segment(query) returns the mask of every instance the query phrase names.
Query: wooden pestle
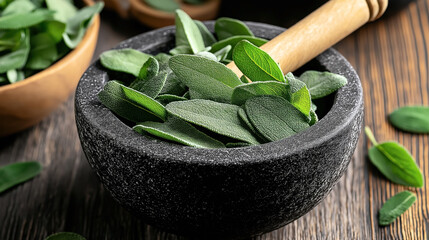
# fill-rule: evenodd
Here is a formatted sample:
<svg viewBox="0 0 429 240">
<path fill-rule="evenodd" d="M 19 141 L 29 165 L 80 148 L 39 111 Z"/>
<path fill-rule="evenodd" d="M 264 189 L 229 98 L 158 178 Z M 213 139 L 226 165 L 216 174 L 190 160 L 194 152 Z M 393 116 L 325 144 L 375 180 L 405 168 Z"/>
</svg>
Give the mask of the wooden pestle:
<svg viewBox="0 0 429 240">
<path fill-rule="evenodd" d="M 381 16 L 387 7 L 388 0 L 330 0 L 322 6 L 296 24 L 284 32 L 262 46 L 260 48 L 265 51 L 277 62 L 284 73 L 288 73 L 297 69 L 318 55 L 344 38 L 369 21 L 375 20 Z M 233 62 L 226 65 L 240 77 L 242 74 Z"/>
</svg>

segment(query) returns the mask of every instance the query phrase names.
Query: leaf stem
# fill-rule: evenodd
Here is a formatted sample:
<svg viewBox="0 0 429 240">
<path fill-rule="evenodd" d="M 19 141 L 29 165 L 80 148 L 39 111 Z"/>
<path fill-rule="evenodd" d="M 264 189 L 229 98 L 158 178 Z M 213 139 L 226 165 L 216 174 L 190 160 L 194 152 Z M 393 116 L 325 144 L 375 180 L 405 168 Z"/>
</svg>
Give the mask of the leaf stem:
<svg viewBox="0 0 429 240">
<path fill-rule="evenodd" d="M 372 143 L 374 146 L 378 145 L 378 143 L 375 138 L 371 130 L 367 125 L 365 128 L 365 132 L 368 138 Z"/>
</svg>

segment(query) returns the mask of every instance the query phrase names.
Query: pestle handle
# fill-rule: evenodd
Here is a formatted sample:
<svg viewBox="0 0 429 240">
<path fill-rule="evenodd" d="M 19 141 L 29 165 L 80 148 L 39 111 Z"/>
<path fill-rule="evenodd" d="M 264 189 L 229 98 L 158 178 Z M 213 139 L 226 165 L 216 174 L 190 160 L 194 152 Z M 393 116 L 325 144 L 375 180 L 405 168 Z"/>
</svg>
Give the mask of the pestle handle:
<svg viewBox="0 0 429 240">
<path fill-rule="evenodd" d="M 330 0 L 322 6 L 296 24 L 259 48 L 265 51 L 277 62 L 284 73 L 294 71 L 318 55 L 344 38 L 369 21 L 373 21 L 381 16 L 387 8 L 388 0 Z M 233 62 L 226 66 L 231 69 L 240 77 L 242 74 Z"/>
</svg>

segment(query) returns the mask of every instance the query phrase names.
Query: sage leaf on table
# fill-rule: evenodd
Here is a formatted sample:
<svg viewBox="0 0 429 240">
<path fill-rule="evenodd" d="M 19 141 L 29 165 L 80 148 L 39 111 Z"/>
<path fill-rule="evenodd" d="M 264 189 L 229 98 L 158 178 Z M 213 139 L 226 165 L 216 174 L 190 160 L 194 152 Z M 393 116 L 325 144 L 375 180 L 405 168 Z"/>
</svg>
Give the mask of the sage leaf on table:
<svg viewBox="0 0 429 240">
<path fill-rule="evenodd" d="M 230 18 L 224 17 L 217 19 L 215 23 L 215 32 L 219 40 L 227 39 L 227 38 L 239 35 L 242 36 L 249 36 L 253 37 L 254 35 L 252 32 L 242 21 Z"/>
<path fill-rule="evenodd" d="M 46 33 L 39 33 L 39 34 L 32 36 L 30 40 L 31 49 L 29 55 L 27 62 L 25 67 L 29 69 L 33 69 L 37 70 L 44 69 L 50 66 L 53 62 L 57 60 L 58 54 L 56 47 L 56 43 L 54 39 L 50 35 Z"/>
<path fill-rule="evenodd" d="M 379 225 L 385 226 L 390 224 L 393 222 L 401 215 L 413 205 L 416 200 L 417 199 L 415 194 L 411 192 L 407 191 L 403 191 L 390 198 L 390 199 L 385 202 L 379 212 Z"/>
<path fill-rule="evenodd" d="M 14 163 L 4 166 L 0 168 L 0 193 L 1 193 L 10 188 L 26 181 L 38 175 L 41 171 L 42 167 L 39 162 L 31 161 L 29 162 L 20 162 Z"/>
<path fill-rule="evenodd" d="M 22 31 L 21 39 L 19 43 L 19 48 L 18 46 L 17 50 L 11 52 L 0 56 L 0 73 L 4 73 L 8 71 L 9 70 L 22 68 L 25 64 L 27 60 L 30 50 L 30 34 L 28 30 L 28 29 L 24 31 Z"/>
<path fill-rule="evenodd" d="M 347 79 L 343 76 L 334 73 L 328 72 L 311 71 L 307 71 L 300 75 L 299 80 L 303 81 L 307 86 L 310 92 L 312 99 L 319 99 L 328 95 L 336 91 L 347 84 Z"/>
<path fill-rule="evenodd" d="M 216 38 L 213 35 L 208 29 L 202 22 L 198 20 L 194 20 L 194 21 L 198 28 L 202 36 L 204 44 L 207 47 L 212 45 L 217 42 Z"/>
<path fill-rule="evenodd" d="M 251 43 L 245 40 L 240 42 L 235 46 L 233 54 L 233 59 L 235 63 L 242 73 L 247 76 L 250 80 L 255 81 L 271 81 L 273 80 L 281 82 L 285 82 L 285 78 L 279 66 L 268 54 Z"/>
<path fill-rule="evenodd" d="M 252 124 L 257 130 L 261 134 L 270 141 L 276 141 L 293 135 L 309 127 L 307 117 L 303 114 L 284 98 L 277 96 L 257 96 L 246 101 L 244 108 L 249 119 Z"/>
<path fill-rule="evenodd" d="M 144 53 L 137 50 L 132 49 L 128 48 L 124 48 L 126 49 L 111 50 L 103 52 L 100 57 L 100 61 L 103 66 L 108 69 L 115 71 L 123 72 L 131 74 L 138 78 L 141 69 L 144 64 L 150 57 L 150 55 Z"/>
<path fill-rule="evenodd" d="M 389 116 L 389 120 L 391 124 L 395 127 L 404 131 L 415 133 L 429 133 L 429 107 L 425 106 L 407 106 L 396 109 Z"/>
<path fill-rule="evenodd" d="M 46 4 L 48 8 L 49 9 L 55 11 L 54 18 L 56 20 L 61 22 L 66 23 L 68 19 L 72 18 L 78 11 L 78 9 L 74 6 L 72 1 L 66 0 L 45 0 Z"/>
<path fill-rule="evenodd" d="M 146 132 L 150 134 L 167 140 L 177 142 L 189 146 L 203 148 L 224 148 L 225 146 L 223 143 L 211 137 L 200 131 L 190 124 L 178 118 L 170 117 L 167 121 L 163 123 L 155 122 L 147 122 L 139 123 L 135 126 L 133 128 L 135 131 L 141 133 Z"/>
<path fill-rule="evenodd" d="M 221 63 L 198 56 L 186 55 L 177 55 L 170 58 L 169 66 L 182 83 L 189 87 L 191 89 L 201 94 L 204 98 L 222 102 L 230 103 L 232 94 L 234 88 L 242 83 L 234 72 Z"/>
<path fill-rule="evenodd" d="M 53 234 L 49 236 L 44 240 L 85 240 L 87 239 L 78 234 L 70 232 L 60 232 L 58 233 Z"/>
<path fill-rule="evenodd" d="M 224 48 L 229 45 L 234 49 L 236 45 L 240 42 L 244 40 L 246 40 L 250 42 L 256 46 L 259 47 L 268 42 L 266 39 L 248 36 L 235 36 L 220 41 L 216 43 L 211 46 L 210 52 L 214 53 Z M 229 52 L 227 56 L 226 59 L 232 59 L 233 50 Z"/>
<path fill-rule="evenodd" d="M 169 12 L 173 13 L 175 10 L 180 8 L 180 7 L 179 3 L 174 0 L 144 0 L 144 2 L 148 4 L 151 7 L 162 11 Z"/>
<path fill-rule="evenodd" d="M 240 85 L 234 88 L 232 96 L 232 103 L 236 105 L 242 105 L 249 99 L 255 96 L 266 95 L 274 95 L 289 99 L 289 86 L 285 83 L 274 81 L 265 81 L 263 82 L 253 82 L 245 84 Z"/>
<path fill-rule="evenodd" d="M 176 18 L 175 25 L 176 23 L 176 46 L 181 46 L 183 45 L 188 46 L 192 49 L 193 53 L 196 53 L 204 50 L 205 48 L 203 38 L 196 23 L 186 14 L 183 10 L 177 9 L 175 14 Z"/>
<path fill-rule="evenodd" d="M 105 86 L 103 90 L 98 94 L 99 100 L 107 107 L 115 113 L 120 116 L 126 119 L 134 122 L 155 121 L 166 120 L 166 111 L 163 105 L 151 98 L 133 89 L 127 87 L 120 83 L 116 81 L 109 81 Z"/>
<path fill-rule="evenodd" d="M 370 140 L 374 146 L 369 149 L 369 157 L 371 161 L 380 171 L 384 176 L 393 182 L 403 185 L 408 186 L 421 188 L 424 184 L 423 176 L 413 157 L 404 147 L 399 144 L 395 142 L 390 142 L 378 143 L 372 133 L 370 129 L 366 126 L 365 131 L 367 136 Z"/>
<path fill-rule="evenodd" d="M 245 125 L 243 125 L 238 115 L 239 107 L 235 105 L 220 103 L 209 100 L 195 99 L 196 100 L 180 101 L 170 103 L 165 107 L 169 113 L 186 121 L 205 128 L 218 134 L 242 141 L 252 144 L 259 144 L 259 142 L 256 138 Z"/>
<path fill-rule="evenodd" d="M 298 79 L 296 79 L 292 73 L 288 73 L 285 77 L 287 81 L 289 84 L 290 92 L 289 99 L 290 103 L 294 106 L 306 116 L 310 116 L 311 104 L 312 104 L 311 99 L 310 92 L 308 89 L 306 84 Z"/>
<path fill-rule="evenodd" d="M 44 9 L 39 9 L 29 13 L 24 13 L 12 14 L 0 17 L 0 29 L 20 29 L 27 28 L 53 18 L 54 12 L 55 11 L 51 11 Z"/>
</svg>

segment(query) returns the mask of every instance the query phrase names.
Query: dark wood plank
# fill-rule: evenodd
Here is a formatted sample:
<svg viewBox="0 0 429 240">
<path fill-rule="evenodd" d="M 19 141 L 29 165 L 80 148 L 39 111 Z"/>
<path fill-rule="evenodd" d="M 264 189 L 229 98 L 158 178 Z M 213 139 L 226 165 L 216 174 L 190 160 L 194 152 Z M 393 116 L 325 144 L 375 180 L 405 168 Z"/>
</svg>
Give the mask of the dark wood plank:
<svg viewBox="0 0 429 240">
<path fill-rule="evenodd" d="M 0 140 L 0 166 L 17 161 L 36 160 L 45 165 L 42 174 L 34 179 L 0 195 L 0 240 L 41 239 L 54 232 L 71 231 L 81 234 L 90 240 L 101 239 L 185 239 L 146 225 L 119 206 L 99 182 L 97 177 L 91 170 L 81 149 L 74 122 L 73 96 L 68 101 L 38 125 L 18 134 Z M 354 66 L 361 78 L 365 95 L 365 121 L 373 130 L 379 141 L 396 140 L 407 147 L 415 157 L 428 183 L 429 171 L 429 135 L 415 135 L 398 132 L 387 123 L 386 115 L 397 107 L 410 104 L 429 104 L 428 61 L 429 31 L 429 0 L 408 1 L 404 0 L 394 0 L 383 18 L 364 27 L 335 46 Z M 254 239 L 267 240 L 282 239 L 428 239 L 428 206 L 429 194 L 426 187 L 420 190 L 410 189 L 417 193 L 418 199 L 415 205 L 391 226 L 380 228 L 377 223 L 377 213 L 383 202 L 396 193 L 407 188 L 390 183 L 366 159 L 368 144 L 363 134 L 353 159 L 347 171 L 328 197 L 305 216 L 282 228 Z M 304 1 L 290 4 L 290 9 L 272 8 L 276 1 L 267 0 L 265 7 L 258 7 L 259 2 L 236 0 L 223 4 L 221 15 L 284 26 L 288 27 L 325 1 Z M 132 20 L 121 20 L 110 12 L 103 12 L 99 43 L 95 56 L 125 39 L 149 29 Z M 242 11 L 235 10 L 241 6 Z"/>
</svg>

